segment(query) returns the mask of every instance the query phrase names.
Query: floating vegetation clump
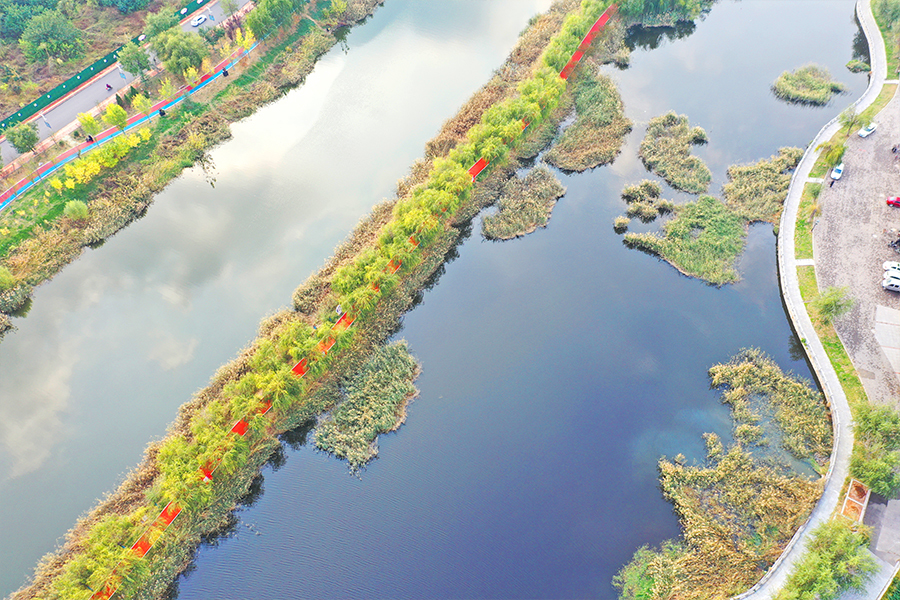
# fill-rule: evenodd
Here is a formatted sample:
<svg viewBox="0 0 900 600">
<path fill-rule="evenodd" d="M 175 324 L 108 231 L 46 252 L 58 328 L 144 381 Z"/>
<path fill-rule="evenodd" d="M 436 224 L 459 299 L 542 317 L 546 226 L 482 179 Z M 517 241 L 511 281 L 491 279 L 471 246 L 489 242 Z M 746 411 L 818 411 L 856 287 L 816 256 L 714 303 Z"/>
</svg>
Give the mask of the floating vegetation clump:
<svg viewBox="0 0 900 600">
<path fill-rule="evenodd" d="M 814 389 L 804 380 L 786 375 L 772 359 L 758 349 L 745 349 L 727 363 L 716 365 L 709 370 L 713 387 L 723 388 L 723 401 L 730 404 L 735 421 L 741 425 L 755 425 L 763 416 L 754 400 L 758 398 L 764 399 L 765 406 L 771 409 L 774 419 L 782 433 L 781 445 L 798 459 L 814 458 L 819 465 L 825 464 L 831 452 L 833 441 L 832 427 L 822 394 Z"/>
<path fill-rule="evenodd" d="M 637 218 L 646 224 L 652 221 L 660 214 L 654 203 L 645 201 L 638 201 L 628 205 L 626 212 L 628 217 Z"/>
<path fill-rule="evenodd" d="M 657 182 L 645 179 L 639 183 L 624 187 L 621 194 L 622 199 L 627 203 L 640 202 L 649 202 L 657 199 L 661 196 L 662 189 L 661 185 Z"/>
<path fill-rule="evenodd" d="M 626 231 L 631 220 L 629 217 L 621 216 L 615 218 L 613 223 L 614 231 L 618 233 L 623 233 Z"/>
<path fill-rule="evenodd" d="M 705 464 L 698 466 L 685 465 L 682 455 L 671 461 L 664 458 L 659 461 L 660 486 L 666 499 L 672 502 L 681 522 L 683 534 L 680 540 L 666 540 L 658 549 L 642 546 L 614 579 L 623 599 L 656 598 L 687 600 L 732 597 L 754 585 L 779 556 L 795 532 L 807 518 L 821 493 L 821 484 L 794 474 L 771 459 L 760 460 L 738 444 L 727 449 L 715 434 L 706 434 L 707 456 Z M 728 364 L 714 366 L 710 371 L 714 386 L 728 386 L 725 400 L 733 409 L 735 438 L 759 438 L 759 428 L 742 421 L 739 412 L 747 409 L 746 395 L 758 394 L 776 414 L 786 406 L 822 406 L 821 397 L 804 382 L 784 375 L 773 361 L 757 350 L 747 350 L 732 359 Z M 812 426 L 803 434 L 801 447 L 814 446 L 820 441 L 819 427 Z M 816 416 L 827 427 L 828 418 L 820 411 Z M 784 439 L 792 435 L 785 430 Z M 805 416 L 807 407 L 799 410 Z M 779 425 L 786 421 L 776 418 Z"/>
<path fill-rule="evenodd" d="M 378 349 L 346 386 L 343 399 L 327 418 L 323 419 L 316 432 L 315 441 L 317 447 L 347 461 L 354 470 L 360 468 L 377 455 L 377 435 L 398 429 L 405 419 L 407 402 L 418 392 L 412 382 L 419 374 L 419 365 L 409 353 L 405 342 L 398 342 Z"/>
<path fill-rule="evenodd" d="M 572 171 L 581 171 L 611 162 L 619 153 L 623 144 L 625 135 L 631 131 L 632 125 L 631 121 L 625 117 L 623 104 L 615 85 L 611 79 L 598 73 L 592 76 L 577 77 L 574 93 L 577 118 L 570 126 L 565 129 L 559 139 L 544 155 L 544 160 L 561 169 Z"/>
<path fill-rule="evenodd" d="M 792 147 L 779 149 L 779 154 L 750 165 L 732 165 L 727 172 L 729 180 L 723 188 L 726 204 L 749 222 L 762 221 L 776 224 L 780 218 L 784 202 L 786 198 L 791 178 L 790 172 L 796 167 L 803 155 L 803 149 Z"/>
<path fill-rule="evenodd" d="M 853 59 L 846 64 L 847 69 L 854 73 L 865 72 L 871 72 L 871 67 L 868 63 L 855 59 Z"/>
<path fill-rule="evenodd" d="M 674 188 L 696 194 L 707 191 L 711 180 L 711 173 L 708 167 L 698 158 L 690 154 L 692 145 L 704 144 L 708 141 L 705 131 L 699 127 L 690 127 L 686 116 L 670 112 L 650 120 L 645 137 L 640 146 L 639 154 L 647 168 L 662 177 Z"/>
<path fill-rule="evenodd" d="M 844 92 L 846 88 L 842 83 L 832 80 L 829 70 L 811 63 L 792 72 L 783 72 L 776 80 L 772 88 L 776 96 L 785 101 L 804 104 L 821 105 L 827 104 L 834 94 Z"/>
<path fill-rule="evenodd" d="M 541 165 L 531 170 L 523 179 L 513 178 L 505 185 L 499 201 L 499 212 L 484 218 L 482 225 L 482 234 L 486 239 L 505 240 L 530 233 L 547 224 L 556 201 L 566 190 L 549 169 Z"/>
<path fill-rule="evenodd" d="M 715 285 L 720 285 L 737 281 L 738 277 L 733 263 L 743 249 L 746 230 L 746 220 L 713 197 L 704 194 L 698 200 L 676 207 L 673 218 L 662 225 L 663 235 L 652 233 L 627 233 L 623 240 L 627 245 L 661 257 L 685 275 L 701 278 Z"/>
</svg>

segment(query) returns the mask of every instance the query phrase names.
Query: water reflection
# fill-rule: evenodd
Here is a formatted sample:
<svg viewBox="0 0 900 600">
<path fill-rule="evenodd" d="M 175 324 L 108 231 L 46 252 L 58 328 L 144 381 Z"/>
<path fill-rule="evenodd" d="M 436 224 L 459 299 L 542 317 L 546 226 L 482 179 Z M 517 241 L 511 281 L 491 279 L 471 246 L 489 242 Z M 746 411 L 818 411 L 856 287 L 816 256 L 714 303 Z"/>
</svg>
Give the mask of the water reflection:
<svg viewBox="0 0 900 600">
<path fill-rule="evenodd" d="M 696 31 L 697 25 L 694 21 L 679 21 L 673 26 L 667 26 L 645 27 L 638 25 L 629 28 L 625 39 L 626 46 L 632 51 L 638 48 L 644 50 L 653 50 L 658 48 L 667 41 L 676 41 L 688 37 Z"/>
</svg>

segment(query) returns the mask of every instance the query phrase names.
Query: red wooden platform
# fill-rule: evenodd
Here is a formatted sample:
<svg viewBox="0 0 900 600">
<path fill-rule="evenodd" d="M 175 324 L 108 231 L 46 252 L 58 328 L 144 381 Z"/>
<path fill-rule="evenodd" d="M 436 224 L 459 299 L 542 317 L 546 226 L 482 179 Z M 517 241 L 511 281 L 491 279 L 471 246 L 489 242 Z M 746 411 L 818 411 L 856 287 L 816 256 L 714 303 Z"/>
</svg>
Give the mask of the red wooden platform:
<svg viewBox="0 0 900 600">
<path fill-rule="evenodd" d="M 484 170 L 484 168 L 490 163 L 483 158 L 480 158 L 468 171 L 473 180 L 474 181 L 478 174 Z"/>
</svg>

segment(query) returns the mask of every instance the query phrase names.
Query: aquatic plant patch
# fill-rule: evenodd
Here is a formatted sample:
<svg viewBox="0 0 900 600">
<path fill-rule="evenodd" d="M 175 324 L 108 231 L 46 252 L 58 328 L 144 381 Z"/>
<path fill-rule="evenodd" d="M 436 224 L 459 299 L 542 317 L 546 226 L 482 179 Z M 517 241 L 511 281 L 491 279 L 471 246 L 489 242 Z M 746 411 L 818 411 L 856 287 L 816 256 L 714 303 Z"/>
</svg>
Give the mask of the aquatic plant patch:
<svg viewBox="0 0 900 600">
<path fill-rule="evenodd" d="M 773 456 L 759 457 L 742 446 L 742 437 L 754 438 L 751 432 L 760 415 L 751 406 L 751 396 L 757 396 L 776 416 L 776 426 L 782 429 L 784 445 L 798 457 L 830 452 L 830 425 L 821 395 L 806 382 L 784 374 L 774 361 L 759 350 L 744 350 L 726 363 L 713 366 L 709 371 L 712 385 L 719 388 L 731 410 L 736 444 L 727 450 L 716 434 L 705 434 L 707 453 L 705 465 L 686 466 L 684 456 L 659 461 L 660 486 L 666 499 L 672 503 L 682 525 L 682 538 L 664 542 L 658 549 L 642 546 L 614 579 L 623 599 L 668 598 L 673 600 L 726 598 L 742 592 L 756 583 L 775 560 L 810 513 L 822 490 L 821 483 L 794 474 Z"/>
<path fill-rule="evenodd" d="M 828 70 L 818 65 L 810 64 L 797 69 L 792 72 L 785 71 L 777 78 L 772 87 L 773 91 L 778 98 L 790 102 L 806 104 L 821 105 L 827 104 L 835 94 L 844 92 L 847 88 L 842 84 L 833 80 Z"/>
<path fill-rule="evenodd" d="M 505 185 L 499 200 L 499 211 L 495 214 L 486 216 L 482 222 L 482 234 L 487 239 L 504 240 L 527 234 L 547 225 L 556 201 L 565 194 L 566 189 L 549 169 L 543 166 L 538 166 L 528 172 L 524 179 L 513 178 Z"/>
<path fill-rule="evenodd" d="M 696 194 L 707 191 L 711 180 L 710 169 L 698 158 L 691 155 L 691 146 L 708 143 L 705 131 L 699 127 L 690 128 L 687 116 L 670 112 L 650 120 L 644 139 L 640 145 L 639 154 L 647 169 L 659 175 L 674 188 Z"/>
<path fill-rule="evenodd" d="M 778 223 L 791 180 L 791 174 L 804 154 L 802 148 L 780 148 L 778 154 L 750 165 L 733 165 L 728 168 L 727 173 L 729 181 L 722 187 L 726 205 L 749 222 L 764 221 L 774 224 Z"/>
<path fill-rule="evenodd" d="M 713 196 L 703 195 L 698 200 L 676 207 L 672 218 L 662 225 L 662 235 L 654 233 L 629 233 L 624 236 L 624 244 L 658 256 L 668 262 L 685 275 L 697 277 L 716 285 L 737 281 L 738 276 L 734 267 L 735 259 L 743 249 L 746 232 L 746 221 Z"/>
<path fill-rule="evenodd" d="M 359 469 L 378 454 L 377 437 L 381 434 L 396 430 L 405 420 L 407 403 L 418 393 L 413 383 L 419 372 L 419 365 L 411 355 L 405 342 L 397 342 L 377 349 L 359 371 L 346 383 L 340 400 L 331 414 L 324 418 L 316 430 L 315 441 L 317 447 L 347 461 L 353 470 Z"/>
<path fill-rule="evenodd" d="M 614 82 L 608 77 L 596 72 L 590 75 L 579 76 L 574 83 L 574 94 L 577 119 L 564 130 L 561 136 L 543 156 L 545 161 L 564 170 L 580 172 L 598 166 L 612 162 L 619 153 L 624 142 L 624 136 L 631 131 L 632 125 L 631 121 L 625 117 L 623 103 Z"/>
<path fill-rule="evenodd" d="M 712 385 L 723 392 L 723 401 L 730 405 L 733 417 L 738 425 L 752 425 L 759 422 L 763 416 L 759 409 L 761 405 L 771 410 L 782 434 L 781 445 L 798 459 L 814 458 L 819 465 L 825 465 L 830 454 L 833 442 L 832 427 L 823 395 L 811 387 L 808 381 L 785 374 L 773 359 L 758 349 L 745 349 L 726 363 L 713 366 L 709 372 Z"/>
</svg>

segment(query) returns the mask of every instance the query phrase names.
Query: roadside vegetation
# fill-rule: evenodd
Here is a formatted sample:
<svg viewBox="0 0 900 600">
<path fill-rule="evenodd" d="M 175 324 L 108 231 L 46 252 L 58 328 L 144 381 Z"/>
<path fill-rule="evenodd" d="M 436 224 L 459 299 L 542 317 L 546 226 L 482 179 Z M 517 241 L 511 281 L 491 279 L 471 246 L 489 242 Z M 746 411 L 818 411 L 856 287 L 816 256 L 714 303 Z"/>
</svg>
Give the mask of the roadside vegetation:
<svg viewBox="0 0 900 600">
<path fill-rule="evenodd" d="M 495 240 L 505 240 L 524 235 L 546 226 L 557 199 L 564 195 L 565 188 L 547 167 L 540 166 L 533 169 L 522 179 L 512 178 L 504 187 L 498 202 L 498 213 L 484 217 L 482 224 L 482 233 L 485 238 Z"/>
<path fill-rule="evenodd" d="M 796 222 L 795 235 L 795 258 L 808 259 L 813 259 L 812 232 L 816 219 L 821 213 L 821 207 L 818 200 L 822 187 L 821 183 L 806 183 L 803 189 Z"/>
<path fill-rule="evenodd" d="M 777 98 L 790 102 L 803 104 L 822 105 L 827 104 L 835 94 L 844 92 L 847 88 L 842 84 L 833 80 L 828 70 L 822 67 L 810 63 L 792 72 L 785 71 L 777 78 L 772 88 Z"/>
<path fill-rule="evenodd" d="M 397 430 L 405 420 L 407 403 L 418 393 L 413 383 L 419 372 L 419 365 L 411 355 L 405 342 L 398 342 L 377 348 L 363 366 L 346 384 L 342 390 L 335 409 L 318 424 L 315 436 L 315 443 L 318 448 L 348 461 L 351 470 L 359 470 L 378 454 L 377 437 L 381 434 Z"/>
<path fill-rule="evenodd" d="M 887 79 L 894 79 L 900 70 L 900 0 L 872 0 L 872 11 L 880 30 L 885 43 L 887 63 Z"/>
<path fill-rule="evenodd" d="M 803 600 L 807 599 L 830 600 L 837 598 L 847 591 L 852 590 L 864 591 L 864 583 L 878 570 L 877 564 L 867 551 L 869 540 L 869 529 L 863 526 L 852 524 L 840 517 L 821 524 L 814 531 L 803 559 L 793 570 L 785 585 L 776 596 L 776 600 Z"/>
<path fill-rule="evenodd" d="M 640 144 L 639 154 L 647 169 L 659 175 L 674 188 L 695 194 L 703 193 L 708 190 L 711 179 L 711 173 L 703 161 L 691 154 L 691 145 L 706 144 L 709 138 L 701 127 L 690 127 L 686 116 L 670 112 L 650 120 L 644 140 Z"/>
<path fill-rule="evenodd" d="M 209 386 L 184 405 L 165 439 L 148 447 L 146 460 L 111 497 L 76 525 L 62 549 L 39 565 L 34 583 L 17 593 L 14 598 L 82 598 L 85 588 L 100 589 L 109 582 L 115 565 L 124 560 L 113 577 L 123 597 L 163 594 L 175 576 L 187 566 L 202 536 L 222 526 L 258 471 L 279 445 L 277 436 L 332 408 L 341 397 L 341 391 L 397 326 L 399 317 L 414 303 L 421 289 L 433 281 L 461 238 L 460 228 L 494 200 L 518 167 L 515 152 L 525 119 L 535 124 L 565 116 L 555 111 L 565 85 L 549 62 L 551 56 L 574 51 L 587 29 L 606 7 L 606 2 L 588 0 L 580 5 L 571 1 L 555 4 L 548 13 L 536 19 L 494 81 L 478 93 L 429 145 L 432 152 L 397 188 L 405 193 L 396 200 L 380 205 L 335 252 L 335 257 L 295 292 L 295 310 L 284 310 L 262 322 L 258 339 L 234 361 L 220 369 Z M 138 561 L 127 550 L 167 502 L 177 502 L 183 511 L 165 534 L 160 534 L 151 552 Z M 356 319 L 352 329 L 328 327 L 337 304 L 352 312 Z M 467 168 L 481 156 L 492 162 L 474 189 Z M 301 359 L 307 359 L 305 376 L 298 378 L 290 370 Z M 247 430 L 242 436 L 231 432 L 236 422 Z"/>
<path fill-rule="evenodd" d="M 564 130 L 561 136 L 543 156 L 545 161 L 563 170 L 579 172 L 612 162 L 620 151 L 624 141 L 624 136 L 631 131 L 632 125 L 631 121 L 625 117 L 623 104 L 613 81 L 599 72 L 592 74 L 583 68 L 575 79 L 573 89 L 576 118 L 574 122 Z"/>
<path fill-rule="evenodd" d="M 741 593 L 756 583 L 780 554 L 796 530 L 805 522 L 821 492 L 821 484 L 793 473 L 772 455 L 759 455 L 741 440 L 741 431 L 748 423 L 761 421 L 767 411 L 775 415 L 773 427 L 791 423 L 781 439 L 782 448 L 799 458 L 830 451 L 830 424 L 820 396 L 807 382 L 785 375 L 772 360 L 758 350 L 746 350 L 727 363 L 710 369 L 712 385 L 723 389 L 723 399 L 732 409 L 735 445 L 727 449 L 716 434 L 706 434 L 707 457 L 704 465 L 687 466 L 683 456 L 659 460 L 660 486 L 666 499 L 672 503 L 683 527 L 682 539 L 665 541 L 657 550 L 644 545 L 614 579 L 622 599 L 667 598 L 672 600 L 722 598 Z"/>
</svg>

